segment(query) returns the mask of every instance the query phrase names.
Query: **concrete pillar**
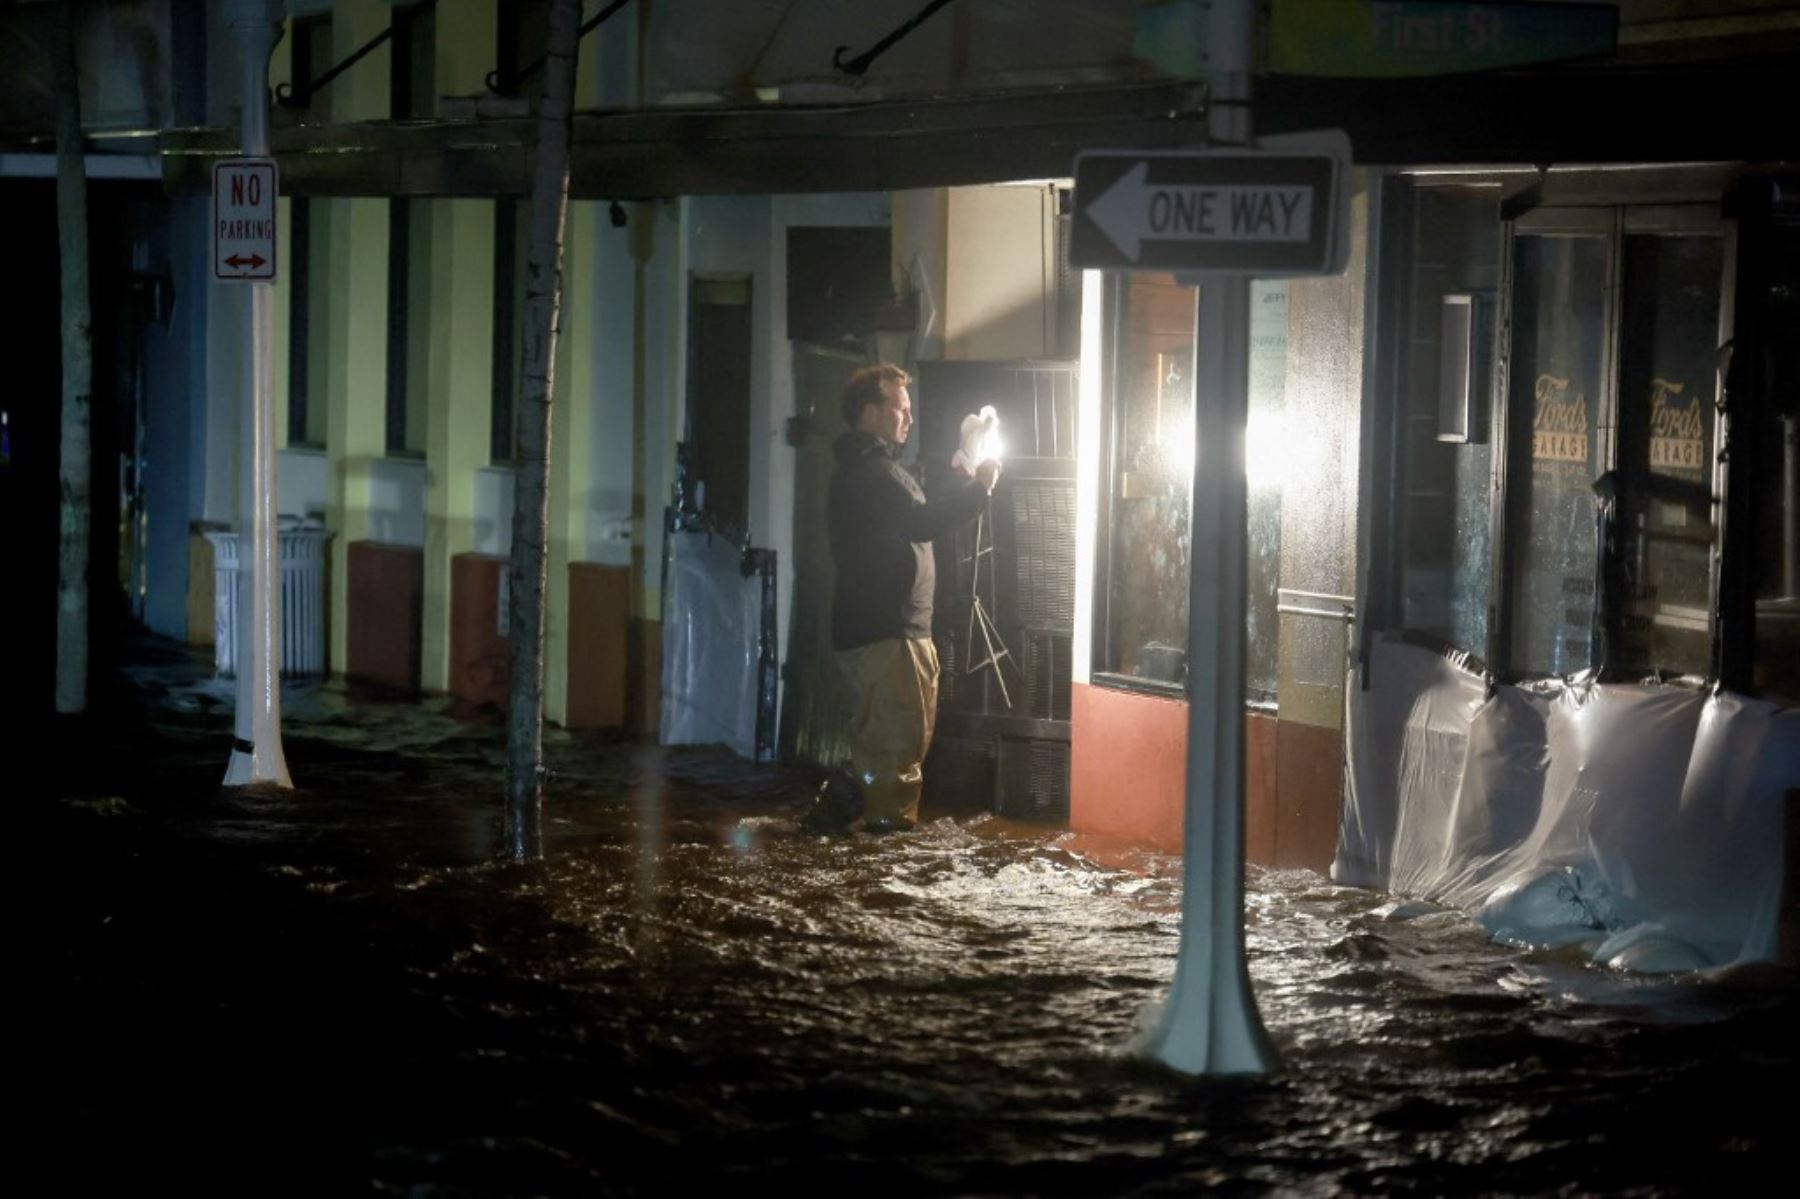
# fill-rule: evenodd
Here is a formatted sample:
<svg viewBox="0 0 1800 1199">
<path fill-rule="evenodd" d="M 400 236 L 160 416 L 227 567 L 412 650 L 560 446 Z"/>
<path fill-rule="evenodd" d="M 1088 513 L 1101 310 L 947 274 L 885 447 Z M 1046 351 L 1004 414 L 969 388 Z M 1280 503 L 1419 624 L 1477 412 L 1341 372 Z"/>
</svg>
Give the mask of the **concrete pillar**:
<svg viewBox="0 0 1800 1199">
<path fill-rule="evenodd" d="M 432 355 L 429 373 L 432 406 L 427 454 L 426 530 L 421 671 L 423 688 L 440 692 L 449 688 L 451 558 L 474 549 L 474 474 L 489 461 L 490 440 L 494 202 L 485 200 L 441 200 L 432 202 L 432 276 L 436 284 L 430 311 Z"/>
<path fill-rule="evenodd" d="M 388 200 L 374 197 L 329 199 L 329 277 L 310 280 L 310 286 L 330 289 L 327 341 L 327 524 L 331 531 L 329 670 L 342 673 L 347 661 L 348 546 L 370 536 L 372 464 L 385 454 L 388 256 Z M 389 57 L 373 54 L 333 81 L 325 93 L 333 122 L 343 123 L 386 118 L 389 114 Z M 332 14 L 333 59 L 340 61 L 390 25 L 393 10 L 380 0 L 339 0 Z"/>
<path fill-rule="evenodd" d="M 589 424 L 590 479 L 587 560 L 628 567 L 630 562 L 634 489 L 634 444 L 637 434 L 634 397 L 638 389 L 636 348 L 641 339 L 635 292 L 636 265 L 632 257 L 633 227 L 613 228 L 605 205 L 595 220 L 596 273 L 590 329 L 595 412 Z M 630 222 L 654 222 L 656 218 L 651 205 L 625 207 Z"/>
<path fill-rule="evenodd" d="M 474 472 L 489 462 L 490 441 L 494 204 L 492 200 L 433 200 L 431 206 L 432 293 L 429 309 L 430 346 L 426 516 L 422 626 L 421 685 L 428 691 L 449 689 L 451 557 L 474 549 Z M 455 22 L 440 18 L 434 53 L 434 70 L 439 94 L 464 95 L 480 92 L 493 65 L 496 0 L 465 0 L 457 6 Z"/>
<path fill-rule="evenodd" d="M 545 643 L 546 665 L 545 716 L 554 723 L 566 723 L 568 710 L 569 563 L 586 559 L 592 483 L 593 448 L 590 433 L 597 403 L 594 351 L 597 328 L 598 225 L 604 217 L 605 204 L 571 200 L 566 215 L 560 325 L 552 407 L 551 461 Z"/>
<path fill-rule="evenodd" d="M 551 723 L 568 723 L 570 606 L 569 563 L 586 560 L 592 507 L 594 456 L 591 433 L 599 401 L 595 351 L 599 336 L 600 234 L 607 207 L 603 202 L 570 200 L 565 220 L 559 339 L 553 392 L 545 642 L 546 666 L 545 716 Z M 574 110 L 580 112 L 602 103 L 602 66 L 593 34 L 578 49 Z M 583 20 L 597 12 L 596 0 L 584 0 Z"/>
<path fill-rule="evenodd" d="M 652 622 L 661 620 L 661 564 L 663 548 L 663 514 L 670 498 L 675 471 L 675 448 L 681 434 L 686 384 L 686 317 L 691 234 L 690 201 L 684 198 L 638 210 L 643 217 L 653 214 L 654 232 L 645 231 L 644 293 L 639 323 L 643 354 L 644 459 L 641 472 L 640 509 L 634 513 L 640 522 L 633 553 L 641 548 L 642 573 L 635 616 Z"/>
<path fill-rule="evenodd" d="M 329 257 L 334 297 L 346 301 L 332 306 L 329 320 L 327 525 L 331 530 L 329 669 L 336 674 L 346 667 L 348 578 L 347 557 L 349 543 L 369 538 L 372 466 L 385 452 L 387 321 L 387 200 L 377 198 L 331 199 L 333 239 Z"/>
<path fill-rule="evenodd" d="M 658 729 L 661 688 L 661 580 L 664 511 L 669 501 L 675 468 L 675 447 L 680 434 L 686 387 L 686 319 L 691 232 L 690 201 L 683 198 L 666 203 L 640 204 L 632 208 L 633 310 L 637 334 L 633 344 L 633 443 L 631 636 L 627 721 L 638 734 L 653 736 Z"/>
</svg>

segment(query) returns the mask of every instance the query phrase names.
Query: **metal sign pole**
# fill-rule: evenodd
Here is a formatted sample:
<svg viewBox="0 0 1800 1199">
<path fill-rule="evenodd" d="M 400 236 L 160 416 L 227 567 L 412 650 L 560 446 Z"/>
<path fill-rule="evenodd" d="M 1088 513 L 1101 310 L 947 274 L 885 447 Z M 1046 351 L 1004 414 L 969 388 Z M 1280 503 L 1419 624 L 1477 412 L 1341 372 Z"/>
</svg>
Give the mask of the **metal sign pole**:
<svg viewBox="0 0 1800 1199">
<path fill-rule="evenodd" d="M 1249 278 L 1237 274 L 1202 278 L 1196 322 L 1195 460 L 1190 531 L 1189 695 L 1181 943 L 1174 984 L 1149 1048 L 1156 1058 L 1177 1069 L 1194 1074 L 1266 1073 L 1275 1057 L 1251 994 L 1244 953 L 1244 698 L 1245 674 L 1246 482 L 1243 454 L 1248 402 Z M 1254 3 L 1250 0 L 1212 4 L 1208 48 L 1212 87 L 1209 101 L 1211 141 L 1250 148 L 1250 76 Z"/>
<path fill-rule="evenodd" d="M 273 299 L 271 282 L 248 282 L 241 302 L 246 315 L 249 341 L 242 372 L 240 477 L 241 487 L 240 571 L 246 561 L 249 569 L 248 612 L 239 611 L 235 737 L 224 785 L 261 784 L 292 788 L 280 736 L 280 604 L 276 528 L 276 473 L 273 436 Z M 286 16 L 283 0 L 230 0 L 225 18 L 241 49 L 244 86 L 241 119 L 244 155 L 255 159 L 268 156 L 268 66 Z"/>
</svg>

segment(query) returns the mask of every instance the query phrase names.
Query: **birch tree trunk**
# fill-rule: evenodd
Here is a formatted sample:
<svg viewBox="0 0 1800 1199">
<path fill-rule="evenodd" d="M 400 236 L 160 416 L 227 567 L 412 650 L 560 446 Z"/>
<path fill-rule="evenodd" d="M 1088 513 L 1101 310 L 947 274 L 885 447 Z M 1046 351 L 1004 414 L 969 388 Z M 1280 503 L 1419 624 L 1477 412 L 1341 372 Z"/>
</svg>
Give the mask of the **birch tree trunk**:
<svg viewBox="0 0 1800 1199">
<path fill-rule="evenodd" d="M 541 850 L 542 721 L 544 695 L 544 625 L 553 372 L 559 325 L 563 235 L 568 192 L 570 127 L 581 0 L 551 0 L 527 251 L 527 281 L 522 323 L 523 371 L 520 406 L 517 415 L 515 502 L 510 562 L 510 635 L 512 662 L 508 729 L 506 842 L 513 858 L 537 857 Z"/>
<path fill-rule="evenodd" d="M 59 557 L 55 702 L 58 713 L 79 713 L 86 709 L 89 662 L 88 581 L 91 510 L 90 422 L 92 365 L 87 215 L 78 76 L 75 51 L 76 0 L 62 0 L 58 5 L 54 71 L 57 96 L 56 148 L 58 224 L 61 261 L 62 358 Z"/>
</svg>

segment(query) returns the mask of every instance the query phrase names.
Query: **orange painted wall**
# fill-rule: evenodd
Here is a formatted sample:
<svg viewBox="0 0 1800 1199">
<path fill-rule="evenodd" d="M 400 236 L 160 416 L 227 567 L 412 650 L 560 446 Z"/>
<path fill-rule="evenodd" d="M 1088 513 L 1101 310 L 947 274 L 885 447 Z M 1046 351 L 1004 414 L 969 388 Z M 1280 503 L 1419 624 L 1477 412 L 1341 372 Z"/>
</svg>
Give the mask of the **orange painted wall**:
<svg viewBox="0 0 1800 1199">
<path fill-rule="evenodd" d="M 1273 854 L 1268 863 L 1285 868 L 1300 867 L 1327 873 L 1334 855 L 1343 772 L 1343 737 L 1340 730 L 1288 720 L 1279 722 L 1274 754 L 1279 765 Z"/>
<path fill-rule="evenodd" d="M 508 559 L 485 554 L 467 553 L 452 556 L 450 694 L 469 703 L 506 707 L 510 697 L 510 639 L 499 630 L 499 585 Z"/>
<path fill-rule="evenodd" d="M 569 593 L 568 692 L 565 723 L 568 728 L 623 728 L 626 723 L 630 621 L 630 568 L 572 561 L 569 565 Z"/>
<path fill-rule="evenodd" d="M 1262 865 L 1273 865 L 1279 860 L 1277 795 L 1279 778 L 1277 751 L 1280 722 L 1271 713 L 1246 712 L 1246 786 L 1247 796 L 1245 818 L 1246 860 Z"/>
<path fill-rule="evenodd" d="M 1119 837 L 1177 853 L 1181 846 L 1187 708 L 1181 701 L 1074 683 L 1072 689 L 1070 829 Z"/>
<path fill-rule="evenodd" d="M 417 692 L 420 684 L 424 552 L 422 548 L 363 540 L 350 543 L 347 549 L 347 651 L 346 676 L 409 692 Z"/>
<path fill-rule="evenodd" d="M 1181 701 L 1077 683 L 1073 685 L 1070 829 L 1126 839 L 1168 852 L 1180 852 L 1185 781 L 1186 705 Z M 1268 713 L 1246 712 L 1246 860 L 1264 865 L 1288 864 L 1280 836 L 1283 823 L 1277 800 L 1279 722 Z M 1299 824 L 1306 833 L 1315 833 L 1316 821 Z M 1335 837 L 1335 798 L 1331 833 Z"/>
</svg>

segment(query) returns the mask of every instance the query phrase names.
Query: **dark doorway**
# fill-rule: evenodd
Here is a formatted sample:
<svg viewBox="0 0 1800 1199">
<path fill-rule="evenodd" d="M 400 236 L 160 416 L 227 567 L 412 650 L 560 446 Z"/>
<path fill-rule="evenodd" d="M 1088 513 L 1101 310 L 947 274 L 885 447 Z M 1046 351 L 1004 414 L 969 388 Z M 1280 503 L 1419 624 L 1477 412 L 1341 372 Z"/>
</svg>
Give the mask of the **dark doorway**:
<svg viewBox="0 0 1800 1199">
<path fill-rule="evenodd" d="M 687 414 L 684 442 L 691 505 L 704 514 L 713 527 L 748 545 L 749 458 L 752 344 L 751 278 L 744 276 L 721 278 L 693 278 L 690 285 Z"/>
</svg>

